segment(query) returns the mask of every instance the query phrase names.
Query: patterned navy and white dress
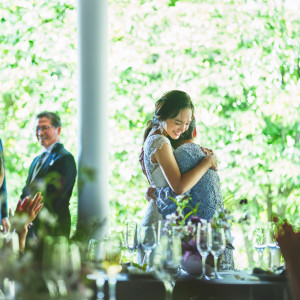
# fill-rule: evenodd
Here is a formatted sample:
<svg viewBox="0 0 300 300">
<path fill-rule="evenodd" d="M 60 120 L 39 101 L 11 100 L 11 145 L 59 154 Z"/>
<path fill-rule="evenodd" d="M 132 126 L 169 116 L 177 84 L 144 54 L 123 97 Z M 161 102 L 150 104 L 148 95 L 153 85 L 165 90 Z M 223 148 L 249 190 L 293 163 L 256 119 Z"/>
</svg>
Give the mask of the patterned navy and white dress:
<svg viewBox="0 0 300 300">
<path fill-rule="evenodd" d="M 184 194 L 192 196 L 191 197 L 190 205 L 194 208 L 198 203 L 197 212 L 198 216 L 203 219 L 210 220 L 215 213 L 217 208 L 223 208 L 223 201 L 221 192 L 220 181 L 217 171 L 209 169 L 206 172 L 193 188 Z M 180 170 L 181 174 L 185 173 L 192 169 L 201 162 L 202 159 L 206 156 L 199 145 L 192 143 L 186 143 L 174 150 L 174 155 Z M 169 214 L 176 212 L 177 206 L 174 201 L 169 198 L 170 197 L 176 198 L 177 196 L 169 186 L 167 187 L 157 188 L 155 194 L 157 201 L 158 211 L 162 214 L 164 218 Z M 226 249 L 224 253 L 224 259 L 223 263 L 227 269 L 234 269 L 233 255 L 232 250 Z M 186 214 L 191 210 L 188 208 L 183 212 Z"/>
</svg>

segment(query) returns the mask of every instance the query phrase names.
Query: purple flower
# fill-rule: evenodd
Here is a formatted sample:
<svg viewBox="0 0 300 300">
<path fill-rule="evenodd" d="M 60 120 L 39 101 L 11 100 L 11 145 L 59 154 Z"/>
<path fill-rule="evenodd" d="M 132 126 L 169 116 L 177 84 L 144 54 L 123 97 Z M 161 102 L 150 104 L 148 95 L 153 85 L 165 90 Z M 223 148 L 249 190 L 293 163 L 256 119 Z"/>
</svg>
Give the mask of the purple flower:
<svg viewBox="0 0 300 300">
<path fill-rule="evenodd" d="M 241 202 L 238 202 L 242 205 L 243 204 L 247 204 L 247 202 L 248 202 L 246 198 L 239 201 Z"/>
<path fill-rule="evenodd" d="M 196 216 L 192 216 L 190 219 L 191 223 L 194 224 L 198 224 L 198 223 L 202 224 L 200 217 Z"/>
</svg>

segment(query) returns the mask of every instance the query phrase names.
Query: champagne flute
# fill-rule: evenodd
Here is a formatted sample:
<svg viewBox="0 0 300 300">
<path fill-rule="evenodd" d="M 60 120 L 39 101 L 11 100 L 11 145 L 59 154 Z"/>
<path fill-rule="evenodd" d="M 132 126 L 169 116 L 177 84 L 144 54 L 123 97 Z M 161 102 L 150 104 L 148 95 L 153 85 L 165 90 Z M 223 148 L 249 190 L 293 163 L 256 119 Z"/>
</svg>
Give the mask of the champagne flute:
<svg viewBox="0 0 300 300">
<path fill-rule="evenodd" d="M 92 263 L 96 263 L 96 258 L 99 245 L 99 242 L 95 239 L 90 239 L 88 243 L 86 258 L 87 261 Z"/>
<path fill-rule="evenodd" d="M 72 285 L 78 281 L 80 277 L 81 267 L 81 259 L 80 250 L 78 245 L 74 243 L 71 243 L 69 247 L 69 262 L 68 287 L 72 288 Z"/>
<path fill-rule="evenodd" d="M 159 242 L 154 251 L 154 258 L 153 260 L 155 268 L 155 273 L 163 282 L 165 286 L 166 290 L 166 300 L 172 299 L 172 292 L 174 285 L 173 279 L 177 272 L 180 265 L 181 260 L 182 256 L 181 241 L 180 237 L 173 235 L 170 237 L 162 235 Z"/>
<path fill-rule="evenodd" d="M 156 231 L 154 226 L 152 225 L 148 226 L 142 226 L 140 232 L 140 243 L 146 254 L 147 260 L 147 266 L 146 271 L 149 272 L 151 271 L 151 259 L 150 255 L 153 249 L 156 247 L 157 243 Z"/>
<path fill-rule="evenodd" d="M 262 268 L 263 254 L 264 251 L 267 246 L 266 241 L 266 229 L 265 224 L 257 224 L 254 230 L 253 239 L 253 245 L 254 247 L 257 251 L 259 256 L 259 260 L 260 268 Z"/>
<path fill-rule="evenodd" d="M 137 227 L 137 223 L 133 221 L 129 222 L 127 222 L 126 227 L 126 232 L 125 239 L 126 245 L 130 253 L 130 257 L 131 265 L 133 260 L 133 255 L 138 246 Z"/>
<path fill-rule="evenodd" d="M 213 228 L 210 223 L 209 225 L 208 223 L 208 247 L 210 251 L 214 257 L 214 270 L 215 276 L 214 274 L 214 279 L 223 279 L 217 272 L 217 263 L 218 259 L 221 254 L 225 249 L 226 245 L 226 242 L 224 228 Z"/>
<path fill-rule="evenodd" d="M 43 248 L 42 269 L 42 275 L 48 289 L 49 294 L 51 299 L 52 298 L 57 298 L 58 296 L 58 290 L 56 284 L 55 278 L 55 274 L 52 268 L 52 257 L 54 242 L 53 243 L 53 238 L 49 236 L 47 236 L 44 241 Z"/>
<path fill-rule="evenodd" d="M 96 279 L 97 293 L 97 299 L 103 299 L 105 298 L 104 287 L 106 276 L 105 272 L 101 269 L 101 264 L 99 269 L 99 241 L 95 239 L 91 238 L 88 243 L 87 254 L 86 258 L 88 262 L 92 263 L 94 265 L 93 268 L 96 271 L 92 276 L 93 279 Z"/>
<path fill-rule="evenodd" d="M 271 255 L 271 265 L 270 267 L 273 271 L 275 268 L 275 255 L 277 251 L 279 248 L 278 244 L 276 240 L 276 236 L 278 231 L 278 229 L 275 222 L 268 222 L 268 228 L 267 243 L 267 247 L 269 248 Z"/>
<path fill-rule="evenodd" d="M 115 234 L 107 237 L 103 239 L 100 243 L 100 254 L 99 254 L 101 262 L 102 269 L 105 270 L 108 276 L 109 294 L 109 300 L 116 300 L 116 279 L 117 275 L 121 270 L 120 262 L 121 254 L 121 240 L 119 236 Z"/>
<path fill-rule="evenodd" d="M 197 225 L 196 242 L 196 246 L 198 251 L 201 255 L 202 259 L 202 274 L 200 278 L 206 280 L 210 280 L 210 279 L 206 274 L 206 267 L 205 267 L 207 256 L 209 255 L 208 240 L 208 225 L 206 220 L 201 220 L 201 223 L 198 223 Z"/>
<path fill-rule="evenodd" d="M 52 266 L 52 270 L 53 270 L 55 274 L 58 291 L 60 298 L 63 298 L 67 296 L 67 288 L 66 281 L 68 276 L 69 268 L 69 247 L 67 238 L 63 236 L 60 236 L 54 239 L 53 251 L 51 256 Z"/>
</svg>

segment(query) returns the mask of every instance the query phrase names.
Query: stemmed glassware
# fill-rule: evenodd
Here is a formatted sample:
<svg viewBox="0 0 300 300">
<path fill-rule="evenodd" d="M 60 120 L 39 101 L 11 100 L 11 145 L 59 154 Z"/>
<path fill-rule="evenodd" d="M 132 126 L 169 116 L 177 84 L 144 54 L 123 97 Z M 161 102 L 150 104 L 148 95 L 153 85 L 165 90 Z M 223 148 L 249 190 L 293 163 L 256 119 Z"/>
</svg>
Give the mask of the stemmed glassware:
<svg viewBox="0 0 300 300">
<path fill-rule="evenodd" d="M 99 257 L 101 262 L 101 266 L 108 276 L 109 294 L 109 300 L 116 300 L 116 281 L 117 275 L 121 270 L 120 262 L 121 256 L 121 239 L 117 234 L 113 234 L 103 239 L 100 243 L 99 252 Z"/>
<path fill-rule="evenodd" d="M 263 255 L 263 253 L 266 247 L 267 247 L 266 240 L 266 228 L 265 224 L 257 224 L 255 227 L 253 235 L 253 245 L 254 247 L 257 251 L 259 256 L 259 260 L 260 268 L 262 267 Z"/>
<path fill-rule="evenodd" d="M 97 299 L 104 299 L 105 297 L 104 288 L 106 277 L 106 276 L 105 272 L 101 269 L 101 264 L 99 267 L 99 241 L 93 238 L 91 239 L 90 239 L 88 243 L 86 259 L 89 263 L 94 265 L 94 270 L 95 270 L 94 274 L 89 275 L 89 277 L 96 280 L 97 292 Z"/>
<path fill-rule="evenodd" d="M 96 263 L 96 258 L 99 246 L 99 242 L 97 240 L 92 238 L 92 239 L 89 240 L 87 250 L 86 256 L 86 260 L 91 263 Z"/>
<path fill-rule="evenodd" d="M 142 226 L 140 230 L 140 243 L 142 247 L 146 254 L 147 260 L 147 266 L 146 271 L 149 272 L 151 271 L 151 259 L 150 255 L 153 249 L 156 247 L 157 243 L 157 239 L 156 230 L 153 224 L 149 226 Z"/>
<path fill-rule="evenodd" d="M 196 240 L 196 245 L 197 249 L 201 255 L 202 259 L 202 274 L 200 278 L 206 280 L 210 280 L 210 279 L 206 274 L 206 267 L 205 267 L 207 256 L 209 255 L 208 240 L 208 225 L 206 220 L 201 220 L 201 223 L 198 223 L 197 227 Z"/>
<path fill-rule="evenodd" d="M 74 285 L 73 284 L 77 282 L 80 277 L 81 267 L 81 259 L 80 250 L 78 245 L 74 243 L 71 243 L 69 246 L 69 252 L 68 250 L 69 260 L 69 270 L 68 274 L 67 283 L 68 288 L 70 288 Z"/>
<path fill-rule="evenodd" d="M 49 236 L 45 238 L 44 242 L 42 266 L 42 274 L 48 289 L 51 298 L 55 298 L 59 297 L 60 299 L 67 298 L 73 284 L 77 282 L 80 276 L 81 266 L 81 259 L 80 252 L 79 248 L 77 244 L 73 243 L 69 245 L 67 238 L 62 236 L 54 238 Z"/>
<path fill-rule="evenodd" d="M 58 290 L 60 297 L 65 297 L 67 296 L 67 292 L 66 279 L 68 275 L 69 267 L 69 262 L 68 257 L 69 259 L 68 246 L 68 241 L 65 237 L 61 236 L 62 237 L 57 237 L 54 242 L 53 250 L 51 259 L 52 261 L 52 268 L 56 278 L 56 282 L 58 289 Z"/>
<path fill-rule="evenodd" d="M 276 240 L 276 237 L 278 229 L 275 222 L 268 222 L 268 226 L 267 243 L 267 247 L 269 248 L 271 255 L 271 265 L 270 267 L 272 270 L 275 269 L 275 255 L 277 251 L 279 248 L 279 246 Z"/>
<path fill-rule="evenodd" d="M 217 272 L 217 262 L 219 257 L 226 247 L 226 242 L 224 228 L 214 228 L 209 222 L 208 227 L 208 248 L 211 253 L 214 257 L 214 279 L 223 279 Z"/>
<path fill-rule="evenodd" d="M 62 237 L 59 237 L 55 239 L 51 237 L 46 237 L 44 242 L 43 257 L 43 262 L 42 273 L 49 292 L 50 298 L 55 298 L 59 296 L 59 298 L 63 298 L 67 296 L 67 289 L 65 281 L 66 275 L 67 277 L 68 259 L 67 246 L 68 246 L 66 238 Z"/>
<path fill-rule="evenodd" d="M 127 222 L 126 229 L 125 242 L 128 249 L 129 250 L 131 259 L 130 260 L 132 265 L 133 257 L 133 255 L 135 251 L 138 247 L 138 230 L 137 223 L 133 221 Z"/>
<path fill-rule="evenodd" d="M 160 242 L 157 246 L 154 251 L 154 255 L 153 262 L 154 260 L 155 273 L 164 283 L 166 290 L 167 294 L 166 295 L 166 299 L 172 299 L 172 292 L 174 284 L 173 280 L 178 271 L 182 257 L 181 239 L 173 233 L 171 236 L 161 235 Z"/>
</svg>

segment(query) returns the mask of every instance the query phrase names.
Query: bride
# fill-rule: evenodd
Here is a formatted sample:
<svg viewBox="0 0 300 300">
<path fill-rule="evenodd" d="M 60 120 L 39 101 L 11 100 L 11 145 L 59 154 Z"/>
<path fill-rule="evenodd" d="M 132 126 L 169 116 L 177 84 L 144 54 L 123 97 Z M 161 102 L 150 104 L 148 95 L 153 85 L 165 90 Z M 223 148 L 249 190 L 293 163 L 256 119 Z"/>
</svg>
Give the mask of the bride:
<svg viewBox="0 0 300 300">
<path fill-rule="evenodd" d="M 173 90 L 164 94 L 155 104 L 155 113 L 153 118 L 148 123 L 144 135 L 144 143 L 143 145 L 144 155 L 143 159 L 147 178 L 151 187 L 157 188 L 170 186 L 177 195 L 181 195 L 189 190 L 196 184 L 209 168 L 217 169 L 217 157 L 213 154 L 209 154 L 195 167 L 188 172 L 181 174 L 173 153 L 173 149 L 169 139 L 178 140 L 181 134 L 187 130 L 194 117 L 194 107 L 190 97 L 187 93 L 179 90 Z M 142 221 L 141 226 L 156 225 L 159 220 L 162 220 L 162 215 L 159 213 L 158 208 L 154 200 L 150 200 L 146 212 L 144 219 Z M 141 248 L 138 255 L 138 261 L 141 263 L 143 259 Z"/>
<path fill-rule="evenodd" d="M 208 155 L 194 168 L 187 173 L 181 174 L 173 153 L 173 149 L 169 138 L 176 140 L 188 129 L 189 125 L 194 117 L 194 107 L 190 97 L 187 93 L 178 90 L 174 90 L 164 94 L 155 104 L 155 116 L 148 122 L 148 126 L 144 134 L 144 161 L 146 174 L 151 186 L 156 188 L 170 186 L 175 193 L 180 195 L 188 191 L 196 184 L 209 168 L 217 169 L 217 159 L 214 154 Z M 150 200 L 144 219 L 141 225 L 151 225 L 162 219 L 161 215 L 154 200 Z"/>
</svg>

